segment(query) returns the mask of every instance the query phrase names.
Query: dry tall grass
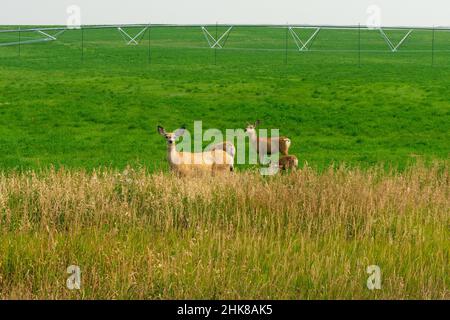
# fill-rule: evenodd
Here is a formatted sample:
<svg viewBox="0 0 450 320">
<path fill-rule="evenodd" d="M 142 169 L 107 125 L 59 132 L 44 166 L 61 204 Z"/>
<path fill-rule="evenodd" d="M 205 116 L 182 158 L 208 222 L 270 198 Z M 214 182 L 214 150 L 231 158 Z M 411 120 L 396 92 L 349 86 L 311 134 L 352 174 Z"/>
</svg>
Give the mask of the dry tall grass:
<svg viewBox="0 0 450 320">
<path fill-rule="evenodd" d="M 265 178 L 254 172 L 237 173 L 229 177 L 178 178 L 164 173 L 150 174 L 142 170 L 84 172 L 67 170 L 0 174 L 0 298 L 84 298 L 130 298 L 143 299 L 166 298 L 271 298 L 275 299 L 360 298 L 432 298 L 449 299 L 449 237 L 450 183 L 448 165 L 440 163 L 430 167 L 418 165 L 400 173 L 377 169 L 362 170 L 341 168 L 320 173 L 308 168 L 286 175 Z M 81 290 L 70 291 L 66 287 L 66 268 L 70 265 L 80 265 L 82 272 Z M 382 289 L 371 291 L 366 286 L 368 265 L 379 265 L 382 272 Z"/>
</svg>

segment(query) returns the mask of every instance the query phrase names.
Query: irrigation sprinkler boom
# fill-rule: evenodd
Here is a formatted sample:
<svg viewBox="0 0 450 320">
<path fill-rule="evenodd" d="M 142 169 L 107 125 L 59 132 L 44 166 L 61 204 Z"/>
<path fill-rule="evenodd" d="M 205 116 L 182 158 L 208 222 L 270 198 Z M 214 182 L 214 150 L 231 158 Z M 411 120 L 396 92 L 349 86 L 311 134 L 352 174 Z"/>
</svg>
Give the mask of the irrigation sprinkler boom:
<svg viewBox="0 0 450 320">
<path fill-rule="evenodd" d="M 82 30 L 107 29 L 116 29 L 122 36 L 125 41 L 126 45 L 138 45 L 142 40 L 146 32 L 154 28 L 186 27 L 195 28 L 200 28 L 210 49 L 224 49 L 226 43 L 232 31 L 236 29 L 251 28 L 277 28 L 286 30 L 286 43 L 285 48 L 257 48 L 253 46 L 250 48 L 238 48 L 234 47 L 226 49 L 235 50 L 288 50 L 288 38 L 290 34 L 299 52 L 300 51 L 355 51 L 354 47 L 352 48 L 333 48 L 316 50 L 311 48 L 316 41 L 321 38 L 322 30 L 359 30 L 359 51 L 386 51 L 383 48 L 368 50 L 361 49 L 361 41 L 360 37 L 361 31 L 365 31 L 378 32 L 387 45 L 390 52 L 398 52 L 399 50 L 411 36 L 415 30 L 433 31 L 449 31 L 450 27 L 380 27 L 375 29 L 367 27 L 353 26 L 342 26 L 322 25 L 318 26 L 310 25 L 250 25 L 252 24 L 231 26 L 222 24 L 210 25 L 182 24 L 124 24 L 120 25 L 93 25 L 81 26 L 77 28 Z M 0 40 L 3 34 L 12 33 L 18 33 L 18 36 L 11 41 L 11 37 L 7 37 L 10 41 L 0 42 L 0 47 L 56 41 L 61 34 L 68 30 L 73 30 L 73 27 L 56 27 L 14 29 L 4 30 L 0 30 Z M 395 43 L 386 31 L 405 31 L 405 33 L 399 42 Z M 142 28 L 134 36 L 130 32 L 130 28 Z M 23 36 L 25 34 L 31 34 L 39 34 L 38 38 Z M 312 30 L 311 34 L 305 37 L 304 30 Z M 221 34 L 216 33 L 219 27 L 223 30 Z M 210 32 L 216 26 L 215 35 Z M 149 48 L 150 46 L 150 35 L 149 37 Z"/>
<path fill-rule="evenodd" d="M 382 36 L 383 37 L 390 48 L 392 52 L 397 52 L 400 47 L 406 40 L 411 34 L 413 31 L 413 29 L 410 29 L 403 38 L 399 41 L 397 45 L 394 45 L 393 43 L 384 31 L 383 28 L 379 28 L 379 30 Z M 397 30 L 399 30 L 398 28 Z"/>
<path fill-rule="evenodd" d="M 43 38 L 32 39 L 28 40 L 22 40 L 4 43 L 0 43 L 0 47 L 5 46 L 11 46 L 25 44 L 41 43 L 43 42 L 56 41 L 58 36 L 59 36 L 67 30 L 68 29 L 62 29 L 53 35 L 49 34 L 50 30 L 41 29 L 43 30 L 41 30 L 37 29 L 32 31 L 34 32 L 44 36 Z M 25 32 L 23 31 L 14 31 L 17 32 Z"/>
<path fill-rule="evenodd" d="M 312 45 L 312 43 L 321 29 L 320 27 L 314 28 L 316 29 L 312 35 L 305 42 L 301 40 L 300 36 L 295 32 L 295 29 L 310 29 L 306 27 L 288 27 L 289 31 L 291 34 L 293 38 L 295 43 L 300 51 L 304 51 L 308 50 L 310 46 L 307 46 L 311 43 Z"/>
<path fill-rule="evenodd" d="M 144 34 L 147 30 L 150 27 L 148 26 L 145 27 L 133 37 L 128 33 L 120 26 L 117 27 L 117 28 L 120 33 L 124 36 L 124 39 L 127 43 L 127 45 L 132 45 L 130 44 L 137 45 L 138 45 L 140 40 L 139 38 L 143 39 L 142 38 Z"/>
<path fill-rule="evenodd" d="M 233 28 L 233 26 L 229 27 L 216 41 L 215 37 L 210 34 L 206 27 L 202 26 L 201 29 L 202 30 L 210 48 L 222 48 L 224 47 L 230 33 Z"/>
</svg>

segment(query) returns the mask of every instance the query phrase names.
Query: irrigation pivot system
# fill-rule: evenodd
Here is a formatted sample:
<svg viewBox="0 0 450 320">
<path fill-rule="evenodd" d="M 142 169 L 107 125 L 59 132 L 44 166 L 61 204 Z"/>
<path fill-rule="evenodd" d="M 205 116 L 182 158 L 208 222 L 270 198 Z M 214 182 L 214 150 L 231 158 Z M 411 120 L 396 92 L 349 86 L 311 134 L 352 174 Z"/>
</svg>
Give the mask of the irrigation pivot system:
<svg viewBox="0 0 450 320">
<path fill-rule="evenodd" d="M 216 39 L 208 30 L 207 27 L 203 26 L 202 25 L 201 30 L 202 30 L 210 48 L 216 48 L 216 47 L 221 49 L 225 47 L 226 42 L 233 28 L 233 26 L 228 27 L 226 31 Z"/>
<path fill-rule="evenodd" d="M 19 28 L 19 30 L 4 30 L 0 32 L 5 33 L 11 33 L 11 32 L 19 34 L 19 40 L 15 41 L 0 43 L 0 47 L 3 46 L 9 46 L 38 43 L 41 42 L 56 41 L 59 36 L 64 33 L 68 29 L 58 29 L 57 32 L 52 35 L 50 33 L 56 30 L 47 28 L 37 29 L 32 30 L 40 37 L 33 39 L 24 39 L 21 35 L 22 29 Z M 24 32 L 28 31 L 28 29 L 25 29 Z"/>
<path fill-rule="evenodd" d="M 389 52 L 393 53 L 402 52 L 431 52 L 434 60 L 434 51 L 450 52 L 450 39 L 435 40 L 435 33 L 439 31 L 450 31 L 449 27 L 383 27 L 343 26 L 321 25 L 322 26 L 304 25 L 196 25 L 130 24 L 126 25 L 94 25 L 75 27 L 0 27 L 0 59 L 2 47 L 10 47 L 35 44 L 39 43 L 60 42 L 64 43 L 67 32 L 81 31 L 81 35 L 75 41 L 86 42 L 85 32 L 97 32 L 96 40 L 99 42 L 106 41 L 98 32 L 107 31 L 108 38 L 115 39 L 113 34 L 120 35 L 127 46 L 147 45 L 149 56 L 153 47 L 201 49 L 258 51 L 285 51 L 296 52 Z M 154 42 L 151 37 L 152 31 L 165 30 Z M 174 34 L 183 32 L 183 30 L 190 30 L 190 37 L 178 37 Z M 435 49 L 436 43 L 443 44 L 439 49 Z M 81 46 L 84 55 L 85 44 L 81 42 Z M 95 45 L 91 37 L 91 46 Z"/>
<path fill-rule="evenodd" d="M 127 32 L 120 26 L 118 26 L 117 29 L 122 35 L 127 45 L 138 45 L 140 41 L 141 41 L 145 34 L 145 33 L 149 27 L 150 26 L 146 26 L 141 30 L 134 36 L 132 36 Z"/>
</svg>

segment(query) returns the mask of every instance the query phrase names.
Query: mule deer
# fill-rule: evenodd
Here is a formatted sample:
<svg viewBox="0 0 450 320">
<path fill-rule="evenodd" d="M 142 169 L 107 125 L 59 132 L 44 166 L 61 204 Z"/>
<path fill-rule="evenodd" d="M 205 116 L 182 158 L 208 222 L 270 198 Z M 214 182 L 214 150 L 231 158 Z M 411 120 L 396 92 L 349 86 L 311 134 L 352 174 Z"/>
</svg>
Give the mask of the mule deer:
<svg viewBox="0 0 450 320">
<path fill-rule="evenodd" d="M 272 144 L 278 143 L 278 148 L 275 153 L 279 152 L 283 155 L 287 156 L 291 144 L 291 140 L 289 138 L 285 137 L 259 138 L 256 132 L 256 127 L 260 124 L 260 120 L 256 120 L 255 124 L 248 124 L 245 132 L 249 135 L 250 141 L 254 148 L 256 148 L 261 163 L 262 163 L 266 154 L 271 156 L 272 152 Z"/>
<path fill-rule="evenodd" d="M 288 170 L 297 169 L 298 167 L 298 159 L 296 156 L 292 155 L 286 155 L 288 156 L 283 156 L 279 158 L 278 162 L 278 166 L 280 170 L 286 171 Z"/>
<path fill-rule="evenodd" d="M 298 159 L 296 156 L 292 155 L 286 155 L 288 156 L 283 156 L 276 161 L 271 160 L 268 168 L 268 172 L 270 172 L 272 176 L 273 175 L 278 173 L 282 171 L 286 171 L 295 170 L 298 168 Z"/>
<path fill-rule="evenodd" d="M 223 141 L 225 142 L 218 143 L 208 147 L 207 148 L 205 151 L 211 151 L 220 150 L 224 151 L 233 157 L 234 160 L 234 158 L 236 153 L 236 149 L 233 143 L 232 143 L 228 141 Z"/>
<path fill-rule="evenodd" d="M 180 175 L 187 175 L 193 173 L 201 173 L 199 172 L 214 174 L 219 171 L 234 171 L 234 156 L 219 148 L 209 151 L 195 153 L 187 152 L 177 152 L 175 143 L 177 138 L 182 136 L 185 132 L 185 128 L 181 128 L 172 133 L 167 133 L 163 127 L 158 126 L 158 132 L 167 140 L 167 153 L 170 169 L 174 172 Z"/>
</svg>

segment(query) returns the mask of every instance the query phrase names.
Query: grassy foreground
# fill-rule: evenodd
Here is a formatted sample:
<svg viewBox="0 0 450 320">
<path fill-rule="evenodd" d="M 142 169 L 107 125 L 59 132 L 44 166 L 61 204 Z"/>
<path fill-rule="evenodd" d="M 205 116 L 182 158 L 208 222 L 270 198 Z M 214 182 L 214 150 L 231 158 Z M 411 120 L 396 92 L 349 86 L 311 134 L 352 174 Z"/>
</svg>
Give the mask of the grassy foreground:
<svg viewBox="0 0 450 320">
<path fill-rule="evenodd" d="M 53 170 L 1 173 L 0 181 L 0 298 L 115 298 L 157 299 L 162 298 L 228 298 L 319 299 L 350 298 L 449 299 L 449 240 L 450 176 L 447 164 L 440 163 L 430 167 L 416 165 L 399 173 L 373 168 L 365 170 L 341 168 L 326 170 L 320 173 L 307 167 L 293 174 L 266 178 L 252 172 L 236 173 L 231 178 L 212 177 L 181 179 L 162 173 L 148 173 L 144 170 L 107 171 Z M 82 272 L 81 291 L 71 291 L 66 288 L 66 268 L 70 265 L 79 265 Z M 382 273 L 382 289 L 373 291 L 367 290 L 368 265 L 379 265 Z"/>
</svg>

